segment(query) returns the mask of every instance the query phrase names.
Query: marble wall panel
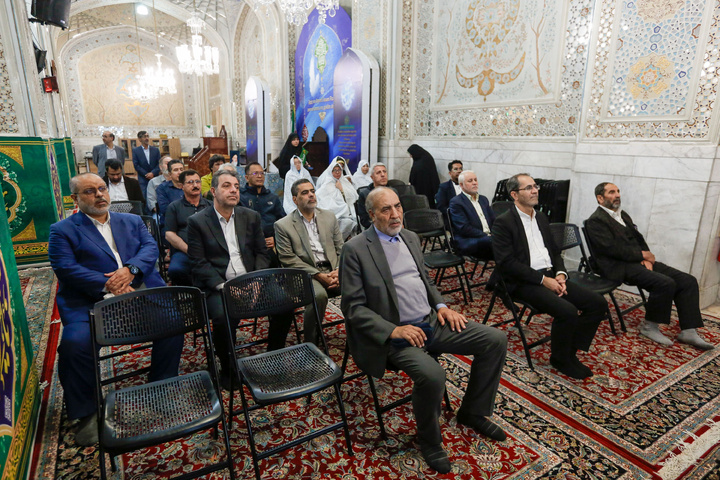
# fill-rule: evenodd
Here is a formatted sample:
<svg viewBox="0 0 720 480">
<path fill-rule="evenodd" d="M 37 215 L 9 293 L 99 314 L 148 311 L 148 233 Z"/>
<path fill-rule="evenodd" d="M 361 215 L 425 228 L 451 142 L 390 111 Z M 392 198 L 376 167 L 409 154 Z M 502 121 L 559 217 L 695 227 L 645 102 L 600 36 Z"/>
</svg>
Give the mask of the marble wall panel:
<svg viewBox="0 0 720 480">
<path fill-rule="evenodd" d="M 0 133 L 7 134 L 12 134 L 19 133 L 19 129 L 17 117 L 15 110 L 15 102 L 12 89 L 10 75 L 5 52 L 6 48 L 3 42 L 2 36 L 0 33 Z"/>
</svg>

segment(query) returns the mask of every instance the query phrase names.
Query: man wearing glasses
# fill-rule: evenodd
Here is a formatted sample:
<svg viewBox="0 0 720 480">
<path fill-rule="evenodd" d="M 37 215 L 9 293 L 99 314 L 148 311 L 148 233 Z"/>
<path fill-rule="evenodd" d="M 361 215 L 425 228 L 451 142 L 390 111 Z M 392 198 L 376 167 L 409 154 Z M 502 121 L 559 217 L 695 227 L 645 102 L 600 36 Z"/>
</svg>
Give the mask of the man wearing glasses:
<svg viewBox="0 0 720 480">
<path fill-rule="evenodd" d="M 160 287 L 166 285 L 154 267 L 158 257 L 157 245 L 139 215 L 109 212 L 110 198 L 106 183 L 96 174 L 86 173 L 73 177 L 70 181 L 71 196 L 78 206 L 79 212 L 51 226 L 49 237 L 49 259 L 58 280 L 57 304 L 63 326 L 62 338 L 58 349 L 58 366 L 59 376 L 64 392 L 69 420 L 81 419 L 74 439 L 82 446 L 89 446 L 97 442 L 97 426 L 94 371 L 89 312 L 96 303 L 108 295 L 118 295 L 142 288 Z M 183 335 L 154 343 L 149 380 L 154 381 L 177 375 L 183 342 Z"/>
<path fill-rule="evenodd" d="M 92 160 L 98 169 L 98 175 L 101 177 L 105 176 L 106 172 L 105 163 L 107 160 L 114 159 L 118 161 L 123 165 L 125 161 L 125 151 L 122 147 L 114 145 L 115 135 L 109 131 L 105 131 L 102 135 L 102 144 L 94 146 L 92 152 Z"/>
<path fill-rule="evenodd" d="M 528 302 L 539 311 L 554 316 L 551 332 L 551 351 L 550 364 L 568 377 L 582 379 L 592 376 L 592 371 L 578 359 L 576 354 L 578 350 L 588 351 L 600 322 L 607 314 L 608 305 L 603 296 L 571 282 L 566 282 L 567 276 L 560 250 L 554 242 L 547 217 L 534 209 L 538 202 L 539 187 L 529 174 L 517 174 L 509 179 L 506 187 L 515 204 L 515 208 L 511 208 L 496 218 L 492 228 L 492 244 L 497 270 L 502 276 L 509 294 L 514 298 Z"/>
<path fill-rule="evenodd" d="M 285 212 L 280 198 L 269 190 L 264 186 L 265 174 L 261 165 L 256 161 L 245 166 L 245 177 L 247 184 L 240 192 L 240 205 L 254 210 L 260 214 L 263 232 L 267 248 L 271 250 L 275 247 L 274 238 L 274 223 L 285 216 Z M 292 186 L 286 186 L 287 189 Z"/>
<path fill-rule="evenodd" d="M 169 204 L 165 213 L 165 237 L 171 247 L 171 258 L 168 273 L 173 285 L 192 285 L 192 265 L 187 254 L 188 245 L 187 230 L 187 221 L 190 216 L 210 206 L 211 202 L 201 196 L 201 186 L 202 180 L 199 174 L 194 170 L 188 169 L 179 174 L 179 181 L 182 185 L 183 197 Z"/>
</svg>

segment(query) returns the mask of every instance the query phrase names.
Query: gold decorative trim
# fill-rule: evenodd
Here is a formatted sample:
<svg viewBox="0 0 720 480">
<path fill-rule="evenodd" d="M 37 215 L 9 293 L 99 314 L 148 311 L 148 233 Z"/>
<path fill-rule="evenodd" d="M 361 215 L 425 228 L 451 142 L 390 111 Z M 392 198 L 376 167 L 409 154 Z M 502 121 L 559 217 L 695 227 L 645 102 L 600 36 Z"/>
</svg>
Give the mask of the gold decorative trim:
<svg viewBox="0 0 720 480">
<path fill-rule="evenodd" d="M 15 242 L 32 240 L 36 240 L 37 238 L 36 232 L 34 224 L 34 219 L 31 219 L 30 224 L 24 229 L 19 233 L 13 237 L 12 236 L 12 241 Z"/>
<path fill-rule="evenodd" d="M 29 368 L 29 372 L 25 386 L 24 397 L 22 402 L 19 416 L 16 425 L 14 435 L 9 448 L 7 459 L 2 476 L 2 480 L 16 479 L 25 467 L 31 451 L 32 443 L 32 435 L 30 431 L 30 426 L 36 424 L 32 419 L 38 389 L 37 387 L 38 381 L 36 368 Z"/>
<path fill-rule="evenodd" d="M 42 242 L 40 243 L 35 243 L 16 245 L 13 246 L 14 252 L 16 257 L 28 256 L 48 253 L 48 242 Z"/>
<path fill-rule="evenodd" d="M 0 153 L 4 154 L 13 160 L 17 163 L 24 169 L 24 164 L 23 164 L 21 148 L 20 146 L 0 146 Z"/>
</svg>

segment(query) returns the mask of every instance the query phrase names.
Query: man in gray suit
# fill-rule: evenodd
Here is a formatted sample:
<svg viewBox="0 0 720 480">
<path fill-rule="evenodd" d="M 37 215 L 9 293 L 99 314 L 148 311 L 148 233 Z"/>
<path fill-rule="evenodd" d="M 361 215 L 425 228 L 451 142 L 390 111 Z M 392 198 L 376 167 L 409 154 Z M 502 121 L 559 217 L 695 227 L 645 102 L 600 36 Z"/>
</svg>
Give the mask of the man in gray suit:
<svg viewBox="0 0 720 480">
<path fill-rule="evenodd" d="M 445 387 L 445 370 L 430 354 L 448 353 L 474 356 L 467 388 L 456 420 L 495 440 L 502 441 L 507 437 L 501 428 L 490 420 L 507 350 L 507 337 L 502 331 L 467 319 L 444 304 L 443 298 L 429 279 L 423 265 L 423 256 L 418 236 L 402 227 L 403 213 L 398 196 L 388 187 L 375 187 L 367 197 L 366 206 L 373 226 L 345 244 L 341 257 L 340 280 L 342 292 L 341 306 L 345 319 L 350 351 L 359 369 L 380 379 L 389 363 L 402 370 L 413 380 L 412 404 L 416 420 L 421 454 L 430 467 L 441 473 L 449 472 L 452 466 L 444 449 L 438 421 Z"/>
<path fill-rule="evenodd" d="M 338 264 L 343 242 L 341 233 L 335 214 L 330 211 L 318 209 L 314 186 L 308 179 L 298 179 L 291 187 L 292 198 L 298 208 L 289 215 L 275 222 L 275 245 L 281 265 L 287 268 L 298 268 L 306 271 L 312 275 L 316 301 L 320 318 L 324 317 L 328 299 L 328 293 L 339 294 Z M 320 344 L 314 319 L 314 307 L 306 307 L 304 320 L 305 340 Z"/>
<path fill-rule="evenodd" d="M 113 133 L 109 131 L 105 131 L 102 135 L 103 144 L 94 146 L 92 152 L 92 161 L 98 168 L 97 174 L 101 177 L 106 176 L 105 162 L 109 159 L 117 159 L 123 166 L 125 161 L 125 151 L 122 147 L 113 145 L 115 137 Z"/>
</svg>

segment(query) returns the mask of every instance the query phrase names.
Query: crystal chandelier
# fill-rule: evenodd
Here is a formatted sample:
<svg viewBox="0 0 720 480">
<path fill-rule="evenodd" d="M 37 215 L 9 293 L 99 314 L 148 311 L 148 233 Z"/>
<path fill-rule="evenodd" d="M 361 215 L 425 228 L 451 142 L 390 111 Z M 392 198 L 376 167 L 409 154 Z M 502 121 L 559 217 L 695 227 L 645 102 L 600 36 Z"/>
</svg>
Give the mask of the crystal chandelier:
<svg viewBox="0 0 720 480">
<path fill-rule="evenodd" d="M 339 6 L 339 0 L 277 0 L 281 11 L 285 14 L 286 20 L 290 25 L 300 26 L 304 25 L 308 19 L 307 13 L 314 5 L 318 12 L 319 17 L 318 19 L 319 23 L 324 24 L 327 16 L 334 17 Z M 276 0 L 253 0 L 253 9 L 256 11 L 261 7 L 266 8 Z"/>
<path fill-rule="evenodd" d="M 163 95 L 177 93 L 175 77 L 172 69 L 163 69 L 161 59 L 162 55 L 159 52 L 159 43 L 155 18 L 154 0 L 153 3 L 153 16 L 155 24 L 156 47 L 157 67 L 150 66 L 143 69 L 143 75 L 136 75 L 136 82 L 128 88 L 130 97 L 142 103 L 146 103 Z M 138 58 L 140 55 L 139 37 L 137 29 L 137 19 L 135 16 L 135 22 L 137 42 L 137 48 Z"/>
<path fill-rule="evenodd" d="M 189 46 L 184 44 L 175 48 L 179 63 L 178 67 L 181 73 L 192 74 L 199 76 L 217 74 L 219 73 L 219 51 L 218 47 L 202 46 L 202 38 L 200 34 L 204 24 L 195 9 L 186 23 L 192 32 L 192 44 Z"/>
</svg>

